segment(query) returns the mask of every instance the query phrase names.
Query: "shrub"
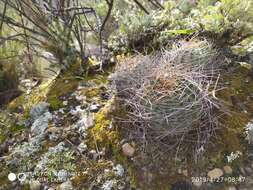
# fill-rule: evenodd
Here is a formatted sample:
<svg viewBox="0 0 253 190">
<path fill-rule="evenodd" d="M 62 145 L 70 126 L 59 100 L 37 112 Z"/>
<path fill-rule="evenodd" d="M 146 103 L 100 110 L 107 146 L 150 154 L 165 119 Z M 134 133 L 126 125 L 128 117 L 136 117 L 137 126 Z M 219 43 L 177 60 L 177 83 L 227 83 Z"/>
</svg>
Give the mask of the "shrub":
<svg viewBox="0 0 253 190">
<path fill-rule="evenodd" d="M 123 123 L 131 133 L 134 136 L 142 142 L 150 153 L 154 147 L 162 147 L 178 153 L 185 153 L 186 150 L 193 150 L 195 155 L 199 155 L 201 150 L 207 145 L 210 139 L 220 125 L 218 119 L 220 113 L 221 104 L 216 97 L 215 93 L 218 87 L 219 77 L 218 65 L 222 64 L 222 59 L 218 52 L 206 41 L 181 41 L 173 45 L 172 50 L 163 50 L 158 54 L 149 56 L 139 55 L 127 59 L 121 64 L 117 65 L 115 73 L 110 77 L 116 92 L 116 97 L 126 111 L 127 115 L 119 117 L 118 121 Z"/>
</svg>

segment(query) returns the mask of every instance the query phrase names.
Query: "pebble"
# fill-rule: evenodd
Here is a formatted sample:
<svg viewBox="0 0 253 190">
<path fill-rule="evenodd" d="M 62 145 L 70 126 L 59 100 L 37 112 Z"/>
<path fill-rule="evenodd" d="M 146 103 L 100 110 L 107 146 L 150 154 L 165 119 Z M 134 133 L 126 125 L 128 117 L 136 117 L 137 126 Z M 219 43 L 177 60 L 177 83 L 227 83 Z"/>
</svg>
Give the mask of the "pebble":
<svg viewBox="0 0 253 190">
<path fill-rule="evenodd" d="M 193 183 L 193 185 L 197 187 L 201 187 L 202 185 L 202 181 L 200 180 L 194 180 Z"/>
<path fill-rule="evenodd" d="M 228 190 L 237 190 L 235 186 L 231 186 L 226 189 Z"/>
<path fill-rule="evenodd" d="M 182 174 L 187 177 L 188 175 L 188 170 L 182 170 Z"/>
<path fill-rule="evenodd" d="M 93 112 L 97 112 L 98 111 L 100 106 L 98 105 L 100 104 L 92 104 L 90 107 L 90 111 Z"/>
<path fill-rule="evenodd" d="M 225 173 L 230 175 L 230 173 L 231 175 L 233 171 L 231 167 L 227 165 L 223 167 L 223 169 Z"/>
<path fill-rule="evenodd" d="M 30 183 L 30 189 L 33 190 L 40 190 L 41 188 L 41 183 L 40 182 L 36 180 L 32 180 Z"/>
<path fill-rule="evenodd" d="M 63 105 L 66 106 L 68 105 L 68 101 L 63 101 Z"/>
<path fill-rule="evenodd" d="M 67 181 L 63 183 L 60 185 L 60 190 L 73 190 L 74 189 L 71 181 Z"/>
<path fill-rule="evenodd" d="M 79 144 L 78 149 L 81 153 L 83 153 L 88 150 L 88 149 L 87 145 L 83 142 Z"/>
<path fill-rule="evenodd" d="M 222 176 L 223 176 L 223 172 L 220 168 L 216 168 L 208 172 L 208 174 L 207 174 L 209 178 L 214 179 L 216 179 Z"/>
<path fill-rule="evenodd" d="M 120 176 L 122 177 L 124 174 L 124 169 L 122 165 L 118 164 L 113 168 L 113 170 L 115 174 L 115 175 Z"/>
<path fill-rule="evenodd" d="M 135 151 L 135 149 L 128 143 L 126 143 L 122 145 L 122 151 L 125 156 L 132 157 L 134 155 Z"/>
</svg>

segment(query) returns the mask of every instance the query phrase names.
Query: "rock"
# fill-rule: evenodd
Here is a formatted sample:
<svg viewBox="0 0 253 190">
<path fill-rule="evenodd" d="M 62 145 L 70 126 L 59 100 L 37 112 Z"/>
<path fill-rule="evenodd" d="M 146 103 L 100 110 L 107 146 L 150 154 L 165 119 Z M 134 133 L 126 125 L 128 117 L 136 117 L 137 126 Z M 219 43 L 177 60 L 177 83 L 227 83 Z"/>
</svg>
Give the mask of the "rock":
<svg viewBox="0 0 253 190">
<path fill-rule="evenodd" d="M 68 101 L 63 101 L 63 105 L 66 106 L 68 105 Z"/>
<path fill-rule="evenodd" d="M 92 104 L 90 107 L 90 111 L 92 112 L 96 112 L 99 111 L 100 105 L 98 104 Z"/>
<path fill-rule="evenodd" d="M 234 186 L 230 186 L 226 189 L 229 190 L 236 190 L 238 189 Z"/>
<path fill-rule="evenodd" d="M 85 113 L 81 119 L 75 124 L 74 128 L 77 129 L 80 134 L 86 136 L 86 130 L 94 125 L 94 114 L 92 113 Z"/>
<path fill-rule="evenodd" d="M 227 165 L 223 167 L 223 169 L 225 173 L 230 175 L 230 173 L 231 175 L 233 171 L 231 167 Z"/>
<path fill-rule="evenodd" d="M 81 153 L 83 153 L 88 150 L 87 145 L 83 142 L 79 144 L 78 149 Z"/>
<path fill-rule="evenodd" d="M 135 149 L 128 143 L 126 143 L 122 145 L 122 151 L 125 156 L 132 157 L 134 155 Z"/>
<path fill-rule="evenodd" d="M 182 174 L 187 177 L 188 175 L 188 170 L 182 170 Z"/>
<path fill-rule="evenodd" d="M 71 181 L 67 181 L 63 183 L 60 185 L 60 190 L 74 190 L 73 186 Z"/>
<path fill-rule="evenodd" d="M 114 179 L 106 181 L 105 182 L 102 187 L 103 190 L 112 190 L 116 188 L 117 186 L 117 181 Z"/>
<path fill-rule="evenodd" d="M 37 118 L 43 114 L 48 111 L 49 104 L 45 102 L 40 102 L 40 103 L 33 107 L 32 108 L 30 111 L 30 114 L 29 114 L 32 121 L 36 120 Z"/>
<path fill-rule="evenodd" d="M 52 120 L 52 116 L 50 112 L 45 112 L 45 113 L 36 118 L 36 119 L 32 125 L 31 130 L 32 135 L 34 136 L 35 135 L 43 134 L 45 131 L 47 129 L 49 120 Z"/>
<path fill-rule="evenodd" d="M 49 133 L 49 137 L 50 141 L 54 141 L 55 142 L 60 139 L 60 138 L 62 135 L 62 129 L 58 127 L 51 127 L 49 128 L 48 128 L 47 132 Z"/>
<path fill-rule="evenodd" d="M 34 146 L 40 146 L 42 141 L 45 140 L 45 134 L 43 133 L 41 134 L 40 134 L 31 138 L 28 140 L 30 142 L 28 143 Z"/>
<path fill-rule="evenodd" d="M 40 190 L 41 188 L 41 183 L 40 182 L 36 180 L 31 180 L 33 181 L 30 181 L 29 185 L 30 183 L 30 189 L 33 190 Z"/>
<path fill-rule="evenodd" d="M 120 176 L 122 177 L 124 174 L 124 169 L 122 165 L 118 164 L 113 168 L 113 170 L 115 174 L 115 175 Z"/>
<path fill-rule="evenodd" d="M 202 181 L 200 180 L 194 180 L 193 183 L 193 185 L 197 187 L 201 187 L 202 185 Z"/>
<path fill-rule="evenodd" d="M 88 114 L 85 114 L 83 120 L 84 118 L 84 123 L 86 128 L 89 128 L 93 126 L 94 124 L 94 114 L 90 113 L 86 113 Z"/>
<path fill-rule="evenodd" d="M 214 179 L 216 179 L 222 176 L 223 175 L 223 171 L 219 168 L 216 168 L 208 172 L 208 174 L 207 174 L 209 178 Z"/>
<path fill-rule="evenodd" d="M 63 152 L 69 149 L 66 148 L 66 147 L 64 142 L 60 142 L 59 144 L 54 147 L 50 147 L 48 150 L 48 152 L 53 153 Z"/>
<path fill-rule="evenodd" d="M 253 121 L 250 121 L 250 123 L 249 121 L 245 127 L 246 138 L 250 144 L 253 143 Z"/>
</svg>

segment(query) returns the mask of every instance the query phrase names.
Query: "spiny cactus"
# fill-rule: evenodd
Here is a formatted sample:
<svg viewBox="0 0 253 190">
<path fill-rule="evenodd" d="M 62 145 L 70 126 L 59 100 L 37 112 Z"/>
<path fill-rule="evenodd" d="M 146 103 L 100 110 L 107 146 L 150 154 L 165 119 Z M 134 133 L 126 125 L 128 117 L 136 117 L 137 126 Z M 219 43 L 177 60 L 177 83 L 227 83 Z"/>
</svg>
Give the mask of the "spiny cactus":
<svg viewBox="0 0 253 190">
<path fill-rule="evenodd" d="M 126 110 L 127 115 L 119 119 L 119 122 L 123 122 L 132 133 L 146 145 L 152 145 L 156 144 L 160 147 L 161 144 L 166 145 L 166 149 L 172 149 L 177 150 L 177 153 L 183 152 L 191 146 L 198 155 L 202 148 L 208 141 L 215 131 L 219 126 L 218 113 L 221 105 L 215 95 L 215 91 L 218 89 L 219 73 L 218 66 L 223 63 L 221 57 L 208 41 L 195 41 L 188 42 L 181 41 L 174 44 L 172 50 L 162 50 L 159 54 L 148 56 L 139 55 L 132 58 L 127 59 L 116 67 L 115 73 L 111 76 L 111 80 L 116 92 L 116 96 Z"/>
</svg>

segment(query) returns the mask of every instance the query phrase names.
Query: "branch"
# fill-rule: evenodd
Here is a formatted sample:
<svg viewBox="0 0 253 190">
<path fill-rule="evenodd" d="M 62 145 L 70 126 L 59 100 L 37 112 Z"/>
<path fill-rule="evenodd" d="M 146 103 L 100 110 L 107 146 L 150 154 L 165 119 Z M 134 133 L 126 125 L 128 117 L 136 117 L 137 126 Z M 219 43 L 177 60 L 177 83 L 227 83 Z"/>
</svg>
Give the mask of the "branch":
<svg viewBox="0 0 253 190">
<path fill-rule="evenodd" d="M 139 8 L 145 12 L 146 14 L 150 14 L 149 13 L 143 5 L 137 0 L 133 0 L 139 7 Z"/>
<path fill-rule="evenodd" d="M 4 5 L 4 7 L 1 21 L 0 28 L 0 34 L 2 31 L 3 24 L 4 22 L 4 18 L 6 13 L 7 7 L 7 1 L 9 0 L 5 0 Z"/>
</svg>

